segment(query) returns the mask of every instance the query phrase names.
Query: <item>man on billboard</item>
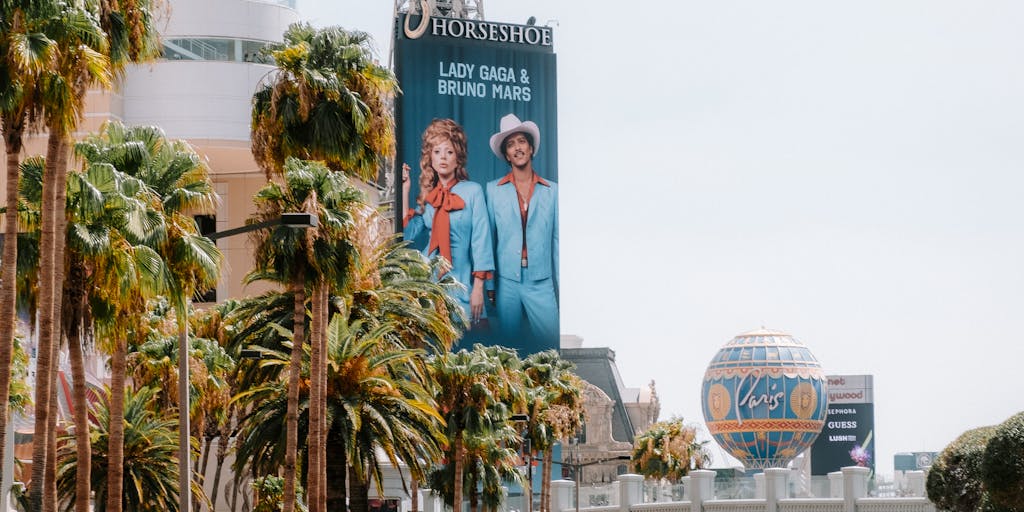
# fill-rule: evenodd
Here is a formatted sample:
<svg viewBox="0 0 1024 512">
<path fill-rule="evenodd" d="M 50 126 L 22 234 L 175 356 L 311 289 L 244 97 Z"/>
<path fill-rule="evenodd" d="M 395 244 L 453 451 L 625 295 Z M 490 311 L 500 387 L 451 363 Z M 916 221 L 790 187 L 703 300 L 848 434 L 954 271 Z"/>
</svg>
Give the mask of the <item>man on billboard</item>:
<svg viewBox="0 0 1024 512">
<path fill-rule="evenodd" d="M 556 182 L 543 179 L 533 167 L 533 157 L 540 144 L 539 127 L 533 121 L 522 121 L 512 113 L 501 117 L 499 131 L 490 137 L 490 147 L 495 155 L 510 164 L 510 171 L 503 177 L 489 182 L 486 187 L 488 213 L 495 240 L 495 306 L 501 333 L 511 341 L 539 341 L 543 345 L 557 343 L 559 334 L 557 293 L 558 279 L 558 191 Z"/>
</svg>

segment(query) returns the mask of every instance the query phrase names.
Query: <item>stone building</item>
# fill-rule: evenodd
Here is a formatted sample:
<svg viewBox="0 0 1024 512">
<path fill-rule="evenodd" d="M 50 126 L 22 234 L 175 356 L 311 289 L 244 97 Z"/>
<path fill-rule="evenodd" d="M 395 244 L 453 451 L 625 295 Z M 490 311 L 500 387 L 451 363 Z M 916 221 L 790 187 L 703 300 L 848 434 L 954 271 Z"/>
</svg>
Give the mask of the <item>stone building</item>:
<svg viewBox="0 0 1024 512">
<path fill-rule="evenodd" d="M 628 472 L 628 461 L 616 459 L 631 454 L 634 437 L 641 433 L 658 420 L 660 404 L 653 379 L 648 385 L 637 388 L 625 387 L 616 365 L 614 350 L 606 347 L 582 347 L 582 337 L 563 334 L 561 342 L 561 357 L 576 364 L 576 374 L 586 381 L 584 396 L 587 420 L 584 431 L 563 448 L 563 460 L 574 465 L 586 465 L 581 468 L 580 483 L 591 484 L 614 481 L 616 476 Z"/>
</svg>

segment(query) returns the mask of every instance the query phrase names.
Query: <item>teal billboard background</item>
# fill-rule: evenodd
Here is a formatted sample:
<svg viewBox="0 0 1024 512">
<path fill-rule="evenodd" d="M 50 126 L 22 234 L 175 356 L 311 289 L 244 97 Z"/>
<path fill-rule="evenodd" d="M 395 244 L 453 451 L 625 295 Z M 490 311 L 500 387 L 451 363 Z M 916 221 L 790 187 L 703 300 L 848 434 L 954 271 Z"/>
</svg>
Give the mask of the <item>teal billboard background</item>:
<svg viewBox="0 0 1024 512">
<path fill-rule="evenodd" d="M 506 176 L 510 169 L 507 162 L 497 157 L 488 146 L 491 135 L 498 132 L 500 118 L 512 112 L 523 121 L 532 121 L 539 126 L 540 140 L 533 161 L 534 172 L 546 180 L 558 182 L 558 150 L 556 57 L 551 46 L 488 41 L 471 37 L 447 37 L 431 35 L 430 31 L 415 39 L 408 38 L 403 31 L 406 15 L 400 14 L 395 21 L 394 68 L 401 90 L 396 106 L 397 155 L 395 183 L 401 184 L 401 165 L 410 165 L 412 189 L 408 197 L 412 204 L 419 193 L 418 184 L 421 134 L 425 127 L 435 118 L 452 118 L 464 128 L 468 141 L 468 158 L 466 166 L 471 180 L 485 186 L 487 182 Z M 472 343 L 499 344 L 516 349 L 520 356 L 559 347 L 559 339 L 510 339 L 492 327 L 490 331 L 471 331 L 459 346 L 467 347 Z M 527 26 L 486 22 L 487 26 L 503 30 L 521 30 Z M 399 213 L 410 206 L 402 205 L 400 185 L 395 200 Z M 418 26 L 421 17 L 412 15 L 411 26 Z M 530 29 L 550 31 L 550 27 L 530 27 Z M 396 218 L 401 233 L 401 212 Z M 485 23 L 466 20 L 457 23 Z M 490 315 L 490 301 L 485 301 Z"/>
</svg>

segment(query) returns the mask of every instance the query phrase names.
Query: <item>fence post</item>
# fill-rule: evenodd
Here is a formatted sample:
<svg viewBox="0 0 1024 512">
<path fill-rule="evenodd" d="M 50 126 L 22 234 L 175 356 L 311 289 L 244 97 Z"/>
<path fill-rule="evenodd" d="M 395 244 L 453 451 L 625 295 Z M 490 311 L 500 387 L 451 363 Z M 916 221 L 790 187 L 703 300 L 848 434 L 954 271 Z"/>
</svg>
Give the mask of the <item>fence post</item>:
<svg viewBox="0 0 1024 512">
<path fill-rule="evenodd" d="M 868 476 L 870 472 L 869 468 L 856 466 L 841 467 L 844 483 L 844 512 L 856 512 L 856 500 L 867 495 Z"/>
<path fill-rule="evenodd" d="M 714 482 L 716 474 L 714 471 L 706 470 L 693 470 L 689 472 L 690 480 L 692 485 L 690 490 L 691 512 L 701 512 L 703 509 L 703 503 L 714 498 Z"/>
<path fill-rule="evenodd" d="M 778 509 L 778 499 L 788 498 L 788 478 L 791 471 L 787 468 L 765 468 L 764 473 L 766 507 L 766 512 L 776 512 Z"/>
<path fill-rule="evenodd" d="M 755 487 L 755 499 L 765 499 L 766 495 L 765 488 L 765 477 L 764 473 L 758 473 L 753 476 Z"/>
<path fill-rule="evenodd" d="M 926 480 L 924 471 L 916 470 L 914 471 L 907 471 L 906 474 L 908 489 L 911 497 L 926 497 Z"/>
<path fill-rule="evenodd" d="M 827 474 L 829 482 L 829 494 L 830 498 L 843 498 L 843 486 L 844 488 L 843 473 L 840 471 L 835 471 Z"/>
<path fill-rule="evenodd" d="M 620 512 L 629 512 L 631 506 L 637 504 L 643 504 L 643 486 L 644 476 L 635 474 L 624 474 L 618 476 L 620 491 Z"/>
<path fill-rule="evenodd" d="M 561 480 L 554 480 L 550 482 L 551 490 L 551 497 L 553 501 L 552 511 L 563 512 L 568 511 L 573 509 L 572 502 L 572 498 L 575 482 L 563 479 Z"/>
<path fill-rule="evenodd" d="M 418 490 L 421 498 L 419 504 L 419 506 L 422 512 L 439 512 L 437 505 L 437 497 L 433 494 L 429 488 L 420 487 Z"/>
</svg>

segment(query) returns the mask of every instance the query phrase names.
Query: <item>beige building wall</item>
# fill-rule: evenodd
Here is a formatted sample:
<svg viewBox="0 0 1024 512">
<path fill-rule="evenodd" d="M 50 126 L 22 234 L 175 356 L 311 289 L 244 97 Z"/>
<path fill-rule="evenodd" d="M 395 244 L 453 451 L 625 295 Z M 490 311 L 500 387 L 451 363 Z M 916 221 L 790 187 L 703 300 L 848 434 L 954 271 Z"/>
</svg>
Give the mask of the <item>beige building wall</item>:
<svg viewBox="0 0 1024 512">
<path fill-rule="evenodd" d="M 268 181 L 256 165 L 250 151 L 249 136 L 252 95 L 261 81 L 275 69 L 272 65 L 251 62 L 248 55 L 236 51 L 233 55 L 216 59 L 165 59 L 129 68 L 112 91 L 93 90 L 88 93 L 84 118 L 74 136 L 77 140 L 96 132 L 109 119 L 132 125 L 152 124 L 161 127 L 168 137 L 187 141 L 208 164 L 220 200 L 216 213 L 216 231 L 242 227 L 255 210 L 251 197 Z M 164 42 L 188 40 L 198 41 L 197 45 L 227 41 L 235 47 L 280 41 L 287 26 L 300 20 L 290 2 L 251 0 L 219 0 L 213 3 L 203 0 L 170 0 L 169 18 L 161 25 Z M 242 285 L 242 279 L 252 267 L 252 245 L 247 234 L 220 239 L 217 243 L 224 255 L 224 263 L 217 291 L 217 300 L 261 293 L 269 288 L 264 284 Z M 37 133 L 26 137 L 23 157 L 46 154 L 46 133 Z M 0 185 L 4 184 L 4 174 L 0 172 Z"/>
<path fill-rule="evenodd" d="M 216 230 L 221 231 L 242 226 L 255 210 L 252 198 L 267 182 L 265 175 L 256 165 L 251 153 L 248 141 L 208 139 L 186 139 L 209 166 L 216 191 L 220 199 L 216 214 Z M 253 247 L 247 234 L 219 239 L 217 243 L 225 258 L 217 291 L 218 300 L 261 293 L 269 289 L 268 285 L 259 282 L 246 286 L 242 284 L 243 277 L 253 266 Z M 120 95 L 114 92 L 90 92 L 86 116 L 75 136 L 77 140 L 99 130 L 103 123 L 109 120 L 124 121 L 117 113 Z M 47 139 L 45 132 L 26 137 L 22 160 L 31 156 L 45 155 Z M 0 173 L 0 186 L 5 186 L 7 173 Z M 79 167 L 81 162 L 72 162 L 72 166 Z M 0 204 L 5 204 L 4 199 L 0 193 Z"/>
</svg>

